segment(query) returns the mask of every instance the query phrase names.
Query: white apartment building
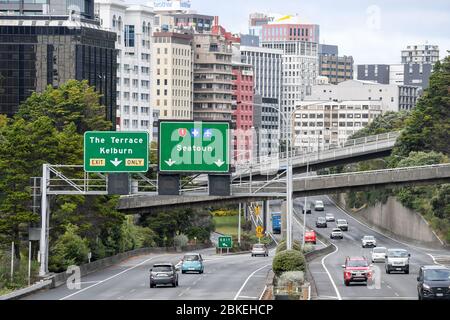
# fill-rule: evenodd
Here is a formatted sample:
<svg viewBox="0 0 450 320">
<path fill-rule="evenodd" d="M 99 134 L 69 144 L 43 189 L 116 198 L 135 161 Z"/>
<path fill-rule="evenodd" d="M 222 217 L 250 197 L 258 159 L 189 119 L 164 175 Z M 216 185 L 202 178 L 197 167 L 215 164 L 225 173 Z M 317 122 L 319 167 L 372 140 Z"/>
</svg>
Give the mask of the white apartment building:
<svg viewBox="0 0 450 320">
<path fill-rule="evenodd" d="M 152 51 L 152 62 L 151 103 L 152 107 L 159 110 L 159 119 L 193 120 L 193 51 L 192 47 L 193 35 L 171 32 L 163 32 L 154 32 L 153 36 Z"/>
<path fill-rule="evenodd" d="M 439 59 L 439 49 L 438 45 L 429 45 L 425 44 L 423 45 L 408 45 L 401 53 L 402 64 L 417 63 L 421 64 L 425 64 L 430 63 L 434 65 Z"/>
<path fill-rule="evenodd" d="M 405 68 L 403 64 L 391 64 L 389 67 L 389 84 L 402 85 L 404 85 L 404 70 Z"/>
<path fill-rule="evenodd" d="M 347 100 L 342 102 L 326 101 L 301 101 L 296 104 L 297 111 L 295 111 L 294 130 L 292 139 L 294 146 L 304 152 L 312 152 L 327 149 L 331 147 L 335 147 L 342 146 L 352 134 L 365 127 L 378 116 L 382 114 L 383 110 L 382 104 L 378 101 Z"/>
<path fill-rule="evenodd" d="M 356 100 L 361 100 L 376 101 L 380 102 L 384 112 L 390 111 L 411 110 L 415 105 L 420 93 L 419 87 L 411 86 L 404 86 L 393 84 L 380 84 L 372 81 L 352 80 L 348 80 L 335 85 L 317 85 L 312 87 L 311 95 L 307 96 L 304 100 L 311 101 L 333 101 Z"/>
<path fill-rule="evenodd" d="M 124 0 L 95 0 L 95 11 L 100 20 L 103 29 L 117 33 L 117 40 L 116 45 L 117 55 L 117 131 L 148 131 L 151 139 L 153 135 L 153 114 L 150 102 L 151 60 L 151 38 L 154 15 L 152 8 L 144 5 L 128 5 Z"/>
</svg>

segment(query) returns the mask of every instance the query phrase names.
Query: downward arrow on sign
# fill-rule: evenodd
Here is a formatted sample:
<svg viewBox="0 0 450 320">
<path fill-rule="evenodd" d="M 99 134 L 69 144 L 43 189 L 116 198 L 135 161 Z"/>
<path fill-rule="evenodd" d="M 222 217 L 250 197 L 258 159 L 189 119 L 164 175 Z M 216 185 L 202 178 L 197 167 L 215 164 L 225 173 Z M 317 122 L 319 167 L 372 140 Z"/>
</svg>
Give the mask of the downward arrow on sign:
<svg viewBox="0 0 450 320">
<path fill-rule="evenodd" d="M 116 167 L 122 163 L 123 162 L 122 160 L 118 160 L 118 158 L 115 158 L 114 162 L 113 160 L 110 160 L 111 163 Z"/>
<path fill-rule="evenodd" d="M 174 161 L 171 159 L 167 160 L 169 161 L 165 161 L 170 168 L 176 161 Z"/>
<path fill-rule="evenodd" d="M 214 163 L 219 167 L 220 167 L 226 162 L 224 162 L 220 159 L 219 159 L 215 162 Z"/>
</svg>

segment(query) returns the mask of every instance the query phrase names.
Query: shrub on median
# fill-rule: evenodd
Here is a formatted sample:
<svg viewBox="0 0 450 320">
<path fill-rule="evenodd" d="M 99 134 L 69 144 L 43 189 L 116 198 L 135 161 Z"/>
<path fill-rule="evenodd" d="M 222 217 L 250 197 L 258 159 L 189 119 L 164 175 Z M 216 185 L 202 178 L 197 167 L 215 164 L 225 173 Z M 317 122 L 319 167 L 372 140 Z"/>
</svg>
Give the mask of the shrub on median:
<svg viewBox="0 0 450 320">
<path fill-rule="evenodd" d="M 286 250 L 280 252 L 276 254 L 273 260 L 272 268 L 275 275 L 280 276 L 283 272 L 296 271 L 305 271 L 306 267 L 306 263 L 304 255 L 300 251 L 296 250 Z"/>
<path fill-rule="evenodd" d="M 278 253 L 286 250 L 287 248 L 286 240 L 282 240 L 278 245 L 276 249 L 276 253 L 278 254 Z M 301 244 L 298 240 L 294 240 L 292 244 L 292 249 L 297 251 L 302 252 L 302 249 Z"/>
</svg>

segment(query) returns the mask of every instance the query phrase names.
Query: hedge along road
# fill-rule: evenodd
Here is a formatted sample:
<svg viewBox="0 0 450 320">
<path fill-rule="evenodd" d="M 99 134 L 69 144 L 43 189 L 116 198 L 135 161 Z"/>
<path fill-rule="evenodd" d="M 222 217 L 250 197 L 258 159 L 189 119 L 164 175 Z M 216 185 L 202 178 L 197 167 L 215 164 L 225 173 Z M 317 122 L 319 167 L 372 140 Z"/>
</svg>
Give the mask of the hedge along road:
<svg viewBox="0 0 450 320">
<path fill-rule="evenodd" d="M 205 272 L 202 274 L 179 274 L 179 286 L 175 288 L 171 287 L 165 287 L 149 288 L 149 270 L 154 263 L 169 262 L 176 264 L 182 259 L 183 253 L 173 254 L 157 254 L 145 255 L 129 259 L 121 263 L 86 276 L 81 279 L 81 290 L 69 290 L 66 285 L 53 289 L 37 293 L 23 298 L 29 300 L 156 300 L 228 300 L 237 299 L 254 300 L 259 299 L 265 287 L 267 273 L 271 267 L 274 252 L 270 252 L 269 257 L 251 257 L 250 254 L 222 256 L 215 254 L 215 249 L 205 249 L 197 251 L 204 256 Z"/>
</svg>

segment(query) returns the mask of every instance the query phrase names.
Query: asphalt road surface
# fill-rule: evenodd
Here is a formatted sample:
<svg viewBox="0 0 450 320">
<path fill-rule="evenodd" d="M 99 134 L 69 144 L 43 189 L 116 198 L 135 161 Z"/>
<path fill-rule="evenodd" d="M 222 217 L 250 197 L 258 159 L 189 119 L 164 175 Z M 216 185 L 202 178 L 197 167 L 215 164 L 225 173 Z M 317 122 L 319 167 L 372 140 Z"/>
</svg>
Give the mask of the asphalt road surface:
<svg viewBox="0 0 450 320">
<path fill-rule="evenodd" d="M 49 290 L 39 292 L 24 298 L 30 300 L 182 300 L 186 299 L 193 300 L 258 300 L 264 291 L 267 274 L 270 269 L 274 251 L 270 252 L 268 257 L 252 257 L 248 254 L 220 256 L 215 254 L 215 249 L 198 250 L 203 255 L 205 270 L 203 274 L 179 274 L 179 286 L 174 288 L 159 286 L 155 288 L 149 288 L 149 270 L 154 263 L 169 262 L 177 264 L 184 254 L 157 254 L 147 255 L 131 258 L 119 264 L 91 274 L 81 278 L 81 290 L 71 290 L 65 285 Z"/>
<path fill-rule="evenodd" d="M 450 252 L 441 250 L 435 250 L 417 247 L 400 242 L 376 232 L 369 227 L 357 221 L 335 205 L 330 198 L 323 196 L 309 198 L 309 201 L 322 200 L 325 205 L 325 211 L 318 212 L 313 209 L 311 214 L 307 216 L 307 227 L 315 230 L 328 238 L 332 228 L 336 226 L 334 222 L 328 223 L 328 228 L 315 228 L 315 221 L 318 216 L 323 216 L 327 213 L 333 213 L 336 219 L 346 219 L 349 225 L 349 231 L 344 232 L 344 239 L 340 240 L 336 239 L 330 241 L 335 245 L 335 251 L 328 255 L 314 260 L 309 264 L 312 275 L 316 283 L 319 299 L 386 299 L 390 300 L 399 299 L 417 299 L 417 282 L 418 270 L 421 265 L 431 265 L 446 257 L 450 257 Z M 408 250 L 411 255 L 409 274 L 397 273 L 386 274 L 383 263 L 373 263 L 373 269 L 380 280 L 377 285 L 369 286 L 356 283 L 348 287 L 344 286 L 342 266 L 347 256 L 364 256 L 370 259 L 371 249 L 361 247 L 361 238 L 365 235 L 374 235 L 377 241 L 377 246 L 382 246 L 388 248 L 402 248 Z"/>
</svg>

